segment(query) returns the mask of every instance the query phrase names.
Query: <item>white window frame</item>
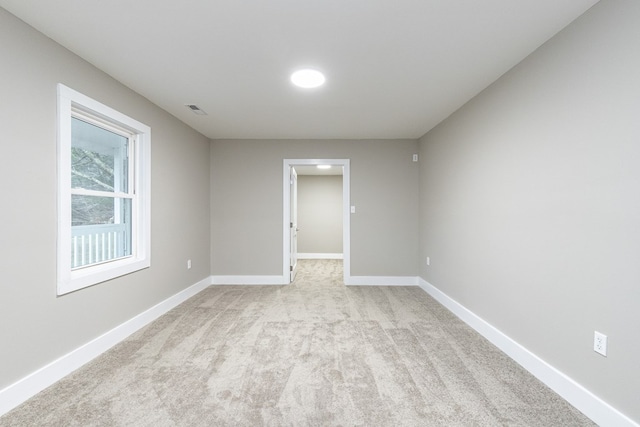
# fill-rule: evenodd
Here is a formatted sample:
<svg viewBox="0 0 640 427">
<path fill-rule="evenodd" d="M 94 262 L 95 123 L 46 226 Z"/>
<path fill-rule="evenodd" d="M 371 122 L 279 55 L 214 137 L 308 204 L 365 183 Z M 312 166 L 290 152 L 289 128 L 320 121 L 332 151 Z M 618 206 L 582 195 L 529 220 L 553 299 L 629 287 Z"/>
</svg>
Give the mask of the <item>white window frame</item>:
<svg viewBox="0 0 640 427">
<path fill-rule="evenodd" d="M 151 131 L 150 127 L 131 118 L 62 84 L 58 84 L 58 131 L 57 140 L 58 186 L 57 277 L 57 294 L 62 295 L 146 268 L 150 267 L 150 159 Z M 130 133 L 134 142 L 133 155 L 133 185 L 132 212 L 132 252 L 130 256 L 75 269 L 71 267 L 72 228 L 71 223 L 71 144 L 71 117 L 83 118 L 83 114 L 98 119 L 106 124 L 123 129 Z"/>
</svg>

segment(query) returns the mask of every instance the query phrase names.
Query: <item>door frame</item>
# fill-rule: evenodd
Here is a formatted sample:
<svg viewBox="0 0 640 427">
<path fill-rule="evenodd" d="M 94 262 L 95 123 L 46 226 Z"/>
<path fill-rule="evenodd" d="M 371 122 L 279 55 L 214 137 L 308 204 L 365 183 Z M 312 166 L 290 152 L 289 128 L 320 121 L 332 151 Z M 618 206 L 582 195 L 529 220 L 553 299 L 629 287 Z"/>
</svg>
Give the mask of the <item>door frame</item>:
<svg viewBox="0 0 640 427">
<path fill-rule="evenodd" d="M 283 252 L 283 284 L 290 284 L 290 224 L 291 220 L 290 215 L 291 206 L 290 187 L 290 169 L 296 166 L 319 165 L 330 165 L 341 166 L 343 169 L 343 185 L 342 192 L 343 204 L 342 208 L 343 244 L 343 261 L 344 279 L 345 283 L 349 283 L 350 273 L 350 164 L 350 159 L 283 159 Z"/>
</svg>

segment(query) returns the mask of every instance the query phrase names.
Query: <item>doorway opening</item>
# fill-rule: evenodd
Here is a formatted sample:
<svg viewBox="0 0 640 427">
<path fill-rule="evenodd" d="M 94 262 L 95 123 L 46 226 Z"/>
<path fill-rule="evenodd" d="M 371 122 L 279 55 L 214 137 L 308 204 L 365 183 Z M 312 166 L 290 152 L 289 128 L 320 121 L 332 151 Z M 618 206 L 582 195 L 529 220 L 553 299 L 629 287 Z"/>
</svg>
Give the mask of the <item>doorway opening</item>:
<svg viewBox="0 0 640 427">
<path fill-rule="evenodd" d="M 309 167 L 316 167 L 320 164 L 342 169 L 342 246 L 344 283 L 350 276 L 350 197 L 349 186 L 350 178 L 349 159 L 284 159 L 283 176 L 283 283 L 288 284 L 293 281 L 297 272 L 298 262 L 298 235 L 297 206 L 297 171 Z"/>
</svg>

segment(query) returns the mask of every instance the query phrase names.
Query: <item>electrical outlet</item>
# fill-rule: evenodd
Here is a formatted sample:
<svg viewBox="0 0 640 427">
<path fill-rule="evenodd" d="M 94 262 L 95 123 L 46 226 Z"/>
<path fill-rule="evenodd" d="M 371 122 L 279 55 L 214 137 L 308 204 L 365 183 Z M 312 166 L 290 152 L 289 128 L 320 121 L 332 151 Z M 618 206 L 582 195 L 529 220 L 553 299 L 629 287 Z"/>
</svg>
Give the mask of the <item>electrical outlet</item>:
<svg viewBox="0 0 640 427">
<path fill-rule="evenodd" d="M 427 266 L 430 266 L 430 257 L 426 257 L 426 262 Z"/>
<path fill-rule="evenodd" d="M 187 259 L 187 269 L 191 269 L 192 265 L 190 258 L 188 261 Z"/>
<path fill-rule="evenodd" d="M 594 334 L 594 351 L 604 356 L 606 356 L 607 350 L 607 336 L 599 332 L 595 331 Z"/>
</svg>

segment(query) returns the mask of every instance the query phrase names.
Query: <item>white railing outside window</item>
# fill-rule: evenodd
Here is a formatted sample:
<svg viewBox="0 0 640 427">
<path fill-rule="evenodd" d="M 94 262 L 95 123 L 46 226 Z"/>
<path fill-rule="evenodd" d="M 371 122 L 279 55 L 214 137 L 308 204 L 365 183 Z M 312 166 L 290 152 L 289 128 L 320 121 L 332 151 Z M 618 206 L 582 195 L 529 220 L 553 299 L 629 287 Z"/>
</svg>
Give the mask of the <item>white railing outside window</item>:
<svg viewBox="0 0 640 427">
<path fill-rule="evenodd" d="M 71 268 L 73 269 L 122 258 L 132 253 L 127 245 L 130 240 L 128 238 L 129 231 L 126 224 L 105 224 L 103 225 L 94 225 L 72 226 L 71 258 L 72 264 Z"/>
</svg>

